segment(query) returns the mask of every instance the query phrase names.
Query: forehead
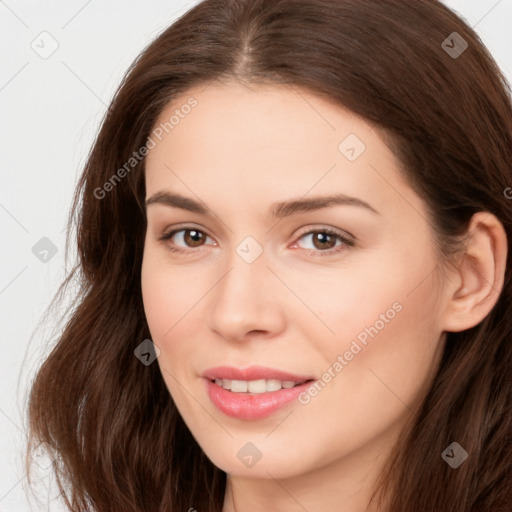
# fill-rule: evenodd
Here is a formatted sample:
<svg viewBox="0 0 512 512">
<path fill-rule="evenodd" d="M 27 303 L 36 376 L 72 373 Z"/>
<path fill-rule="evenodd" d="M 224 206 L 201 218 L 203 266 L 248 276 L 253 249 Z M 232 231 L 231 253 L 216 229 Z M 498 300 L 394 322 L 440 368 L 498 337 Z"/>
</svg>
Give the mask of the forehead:
<svg viewBox="0 0 512 512">
<path fill-rule="evenodd" d="M 353 133 L 364 141 L 373 130 L 365 121 L 342 107 L 328 102 L 307 92 L 291 86 L 252 85 L 248 86 L 233 82 L 224 83 L 214 82 L 206 86 L 193 88 L 177 97 L 161 112 L 155 128 L 160 130 L 162 139 L 149 158 L 162 156 L 168 149 L 179 150 L 178 145 L 196 146 L 196 150 L 189 158 L 199 158 L 207 149 L 209 155 L 244 160 L 248 157 L 247 151 L 277 147 L 292 150 L 294 154 L 309 154 L 313 158 L 326 152 L 336 155 L 341 137 Z"/>
<path fill-rule="evenodd" d="M 342 107 L 298 88 L 286 86 L 255 85 L 247 86 L 234 82 L 222 83 L 214 82 L 206 86 L 192 88 L 174 99 L 161 113 L 153 131 L 155 146 L 148 155 L 146 163 L 146 187 L 148 196 L 164 189 L 177 191 L 187 195 L 215 195 L 220 200 L 243 206 L 266 199 L 278 201 L 288 197 L 340 192 L 373 200 L 377 204 L 387 199 L 396 201 L 396 190 L 383 184 L 387 180 L 403 187 L 397 161 L 376 130 L 364 120 Z"/>
</svg>

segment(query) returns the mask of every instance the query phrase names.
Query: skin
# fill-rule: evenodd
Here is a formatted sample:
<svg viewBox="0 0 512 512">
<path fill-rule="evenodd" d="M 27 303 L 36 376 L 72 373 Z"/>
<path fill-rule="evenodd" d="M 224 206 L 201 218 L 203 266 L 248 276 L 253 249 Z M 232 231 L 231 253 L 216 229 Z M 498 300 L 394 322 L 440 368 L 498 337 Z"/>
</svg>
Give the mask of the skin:
<svg viewBox="0 0 512 512">
<path fill-rule="evenodd" d="M 466 251 L 453 267 L 442 266 L 423 202 L 401 175 L 398 162 L 375 128 L 340 106 L 302 90 L 282 86 L 244 85 L 231 81 L 191 89 L 170 103 L 156 124 L 163 122 L 192 95 L 199 104 L 150 151 L 146 164 L 146 199 L 161 191 L 171 191 L 202 202 L 210 212 L 204 215 L 161 204 L 147 206 L 148 222 L 142 269 L 142 289 L 144 306 L 153 341 L 161 351 L 157 360 L 165 383 L 192 434 L 213 463 L 229 475 L 223 511 L 364 511 L 385 461 L 406 422 L 433 380 L 444 347 L 445 331 L 466 329 L 480 322 L 495 304 L 502 286 L 506 254 L 506 236 L 495 216 L 478 213 L 472 220 Z M 295 401 L 265 419 L 243 420 L 226 416 L 210 402 L 201 372 L 218 364 L 239 367 L 262 365 L 320 379 L 329 368 L 335 376 L 305 406 Z M 368 202 L 378 213 L 356 206 L 343 205 L 298 213 L 278 221 L 268 214 L 272 203 L 298 198 L 329 195 L 336 191 Z M 337 373 L 331 367 L 363 330 L 375 324 L 397 302 L 402 309 Z M 314 244 L 312 233 L 327 227 L 355 237 L 354 246 L 345 245 L 334 236 L 330 245 Z M 355 161 L 349 161 L 337 147 L 350 134 L 355 134 L 367 147 Z M 236 247 L 248 236 L 255 238 L 264 252 L 250 264 L 237 254 Z M 261 451 L 263 457 L 249 469 L 235 455 L 249 441 Z M 162 234 L 185 227 L 207 235 L 197 246 L 189 231 L 177 233 L 171 240 L 159 241 Z M 187 253 L 172 253 L 169 246 L 184 248 Z"/>
</svg>

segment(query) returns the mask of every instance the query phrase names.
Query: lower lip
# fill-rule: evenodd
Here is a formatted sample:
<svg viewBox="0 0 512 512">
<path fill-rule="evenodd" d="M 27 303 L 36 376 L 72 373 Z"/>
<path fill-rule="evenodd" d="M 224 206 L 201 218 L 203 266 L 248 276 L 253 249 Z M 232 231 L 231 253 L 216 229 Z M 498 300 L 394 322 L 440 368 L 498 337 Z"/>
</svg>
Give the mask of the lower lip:
<svg viewBox="0 0 512 512">
<path fill-rule="evenodd" d="M 313 382 L 309 381 L 289 389 L 283 389 L 276 391 L 256 394 L 234 393 L 223 388 L 210 380 L 206 379 L 208 394 L 211 400 L 218 409 L 228 416 L 240 419 L 253 420 L 265 418 L 292 401 L 297 399 L 299 395 L 307 389 Z"/>
</svg>

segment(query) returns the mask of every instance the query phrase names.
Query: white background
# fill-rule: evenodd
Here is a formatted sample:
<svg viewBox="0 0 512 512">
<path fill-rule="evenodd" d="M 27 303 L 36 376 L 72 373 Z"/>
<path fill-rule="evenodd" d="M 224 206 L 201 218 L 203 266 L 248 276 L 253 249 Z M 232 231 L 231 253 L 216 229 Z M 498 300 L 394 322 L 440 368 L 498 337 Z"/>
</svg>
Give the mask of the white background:
<svg viewBox="0 0 512 512">
<path fill-rule="evenodd" d="M 42 486 L 42 503 L 28 501 L 22 463 L 25 425 L 24 414 L 27 389 L 43 354 L 47 352 L 53 323 L 36 326 L 71 264 L 64 259 L 65 227 L 75 185 L 102 116 L 123 74 L 140 51 L 171 22 L 197 2 L 177 0 L 126 1 L 116 0 L 30 1 L 0 0 L 0 35 L 3 50 L 0 64 L 1 174 L 0 203 L 1 240 L 0 307 L 2 334 L 0 365 L 0 512 L 22 512 L 30 510 L 64 510 L 55 503 L 50 503 L 48 494 Z M 460 13 L 477 31 L 507 76 L 512 82 L 512 0 L 446 0 L 446 4 Z M 49 57 L 43 60 L 30 46 L 46 30 L 58 42 L 58 49 Z M 45 264 L 32 253 L 32 247 L 43 237 L 49 238 L 57 248 L 58 253 Z M 52 482 L 51 474 L 43 472 L 45 485 Z M 45 47 L 50 49 L 51 40 L 46 40 Z"/>
</svg>

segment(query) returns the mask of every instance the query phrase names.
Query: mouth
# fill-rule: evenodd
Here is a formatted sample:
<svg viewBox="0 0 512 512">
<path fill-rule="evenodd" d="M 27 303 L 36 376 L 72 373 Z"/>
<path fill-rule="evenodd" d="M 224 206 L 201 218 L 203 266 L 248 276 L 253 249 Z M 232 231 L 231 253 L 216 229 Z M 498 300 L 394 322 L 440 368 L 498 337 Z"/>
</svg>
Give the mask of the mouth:
<svg viewBox="0 0 512 512">
<path fill-rule="evenodd" d="M 202 375 L 206 384 L 206 391 L 211 401 L 221 412 L 230 417 L 245 420 L 256 420 L 264 418 L 283 408 L 292 404 L 316 379 L 311 376 L 301 376 L 278 370 L 262 367 L 251 367 L 244 369 L 232 367 L 217 367 L 206 371 Z"/>
</svg>

